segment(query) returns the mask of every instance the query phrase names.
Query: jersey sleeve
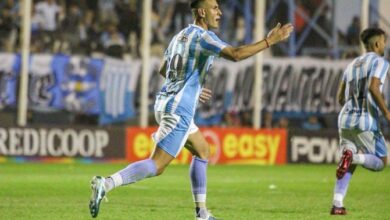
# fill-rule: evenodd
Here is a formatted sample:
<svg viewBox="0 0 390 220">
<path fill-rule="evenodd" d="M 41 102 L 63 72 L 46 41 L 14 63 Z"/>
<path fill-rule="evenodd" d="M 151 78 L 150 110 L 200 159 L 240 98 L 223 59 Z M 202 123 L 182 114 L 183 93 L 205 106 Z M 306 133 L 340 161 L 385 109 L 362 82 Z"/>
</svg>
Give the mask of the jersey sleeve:
<svg viewBox="0 0 390 220">
<path fill-rule="evenodd" d="M 342 82 L 347 83 L 347 77 L 349 66 L 343 73 L 341 80 Z"/>
<path fill-rule="evenodd" d="M 167 60 L 169 56 L 169 55 L 171 52 L 171 43 L 165 51 L 164 54 L 164 60 Z"/>
<path fill-rule="evenodd" d="M 386 78 L 387 73 L 389 68 L 389 64 L 385 59 L 381 58 L 377 58 L 374 62 L 371 70 L 372 74 L 371 73 L 372 77 L 375 77 L 380 79 L 381 83 L 384 83 Z"/>
<path fill-rule="evenodd" d="M 164 56 L 164 60 L 167 60 L 170 53 L 170 47 L 169 47 L 165 50 L 164 54 L 163 58 Z"/>
<path fill-rule="evenodd" d="M 172 52 L 171 53 L 173 45 L 173 44 L 177 37 L 178 36 L 174 36 L 169 44 L 169 45 L 165 51 L 164 54 L 164 59 L 167 60 L 168 60 L 169 57 Z"/>
<path fill-rule="evenodd" d="M 352 63 L 347 66 L 347 68 L 346 68 L 341 76 L 341 81 L 345 83 L 348 83 L 348 73 L 352 71 L 353 65 L 351 64 L 355 62 L 354 60 Z"/>
<path fill-rule="evenodd" d="M 203 53 L 204 53 L 208 55 L 217 56 L 219 57 L 220 53 L 228 44 L 218 38 L 215 33 L 214 33 L 210 31 L 205 31 L 202 35 L 200 41 L 200 45 Z"/>
</svg>

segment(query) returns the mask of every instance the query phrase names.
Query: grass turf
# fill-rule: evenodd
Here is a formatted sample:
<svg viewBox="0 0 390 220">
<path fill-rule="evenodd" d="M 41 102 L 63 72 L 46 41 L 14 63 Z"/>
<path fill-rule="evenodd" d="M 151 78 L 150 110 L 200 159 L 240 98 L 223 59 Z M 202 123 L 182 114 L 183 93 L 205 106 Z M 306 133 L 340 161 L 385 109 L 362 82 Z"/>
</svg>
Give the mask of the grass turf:
<svg viewBox="0 0 390 220">
<path fill-rule="evenodd" d="M 212 210 L 214 215 L 225 220 L 290 219 L 328 219 L 341 218 L 329 215 L 335 179 L 335 165 L 288 165 L 286 166 L 210 166 L 208 172 L 208 208 Z M 56 219 L 91 219 L 88 208 L 90 193 L 89 182 L 92 176 L 97 174 L 108 175 L 124 167 L 125 164 L 26 164 L 3 163 L 0 166 L 0 219 L 27 219 L 31 220 Z M 186 220 L 193 219 L 193 207 L 188 174 L 188 166 L 170 166 L 162 176 L 117 189 L 108 194 L 109 202 L 103 200 L 98 219 Z M 349 213 L 344 219 L 390 219 L 390 172 L 388 168 L 380 173 L 373 173 L 358 167 L 352 179 L 347 197 L 344 202 Z"/>
</svg>

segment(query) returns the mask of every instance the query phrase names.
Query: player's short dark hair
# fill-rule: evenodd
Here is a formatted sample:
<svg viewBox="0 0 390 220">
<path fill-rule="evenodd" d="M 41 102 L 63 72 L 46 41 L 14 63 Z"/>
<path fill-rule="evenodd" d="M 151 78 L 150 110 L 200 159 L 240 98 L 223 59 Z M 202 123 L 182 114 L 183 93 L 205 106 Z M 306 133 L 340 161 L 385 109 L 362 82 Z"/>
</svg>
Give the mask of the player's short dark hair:
<svg viewBox="0 0 390 220">
<path fill-rule="evenodd" d="M 193 9 L 199 8 L 201 3 L 206 0 L 191 0 L 190 4 L 190 8 Z"/>
<path fill-rule="evenodd" d="M 371 38 L 374 37 L 384 35 L 384 36 L 386 35 L 384 31 L 382 29 L 378 28 L 368 28 L 364 30 L 363 30 L 361 34 L 360 33 L 360 38 L 364 45 L 368 45 Z"/>
</svg>

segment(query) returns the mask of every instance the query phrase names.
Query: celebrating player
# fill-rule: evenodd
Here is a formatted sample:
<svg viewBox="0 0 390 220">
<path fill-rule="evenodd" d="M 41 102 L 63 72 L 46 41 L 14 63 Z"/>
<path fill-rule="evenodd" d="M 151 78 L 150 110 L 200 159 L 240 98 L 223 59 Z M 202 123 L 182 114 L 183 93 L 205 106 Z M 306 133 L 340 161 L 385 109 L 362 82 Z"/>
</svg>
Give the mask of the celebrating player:
<svg viewBox="0 0 390 220">
<path fill-rule="evenodd" d="M 379 110 L 389 123 L 390 121 L 390 112 L 386 106 L 382 93 L 382 89 L 385 81 L 389 66 L 388 62 L 383 58 L 386 38 L 384 31 L 378 28 L 370 28 L 363 31 L 360 37 L 367 51 L 367 53 L 354 59 L 348 66 L 343 75 L 338 92 L 338 97 L 339 103 L 343 106 L 339 115 L 338 121 L 340 141 L 340 148 L 343 153 L 336 172 L 337 179 L 334 192 L 333 206 L 331 210 L 331 215 L 344 215 L 347 213 L 343 204 L 343 200 L 346 194 L 350 180 L 358 164 L 362 165 L 365 168 L 374 171 L 381 171 L 387 163 L 387 150 L 384 138 L 380 130 L 379 121 Z"/>
<path fill-rule="evenodd" d="M 159 72 L 166 80 L 161 90 L 157 95 L 155 103 L 155 114 L 159 127 L 153 137 L 155 148 L 150 158 L 134 163 L 106 178 L 97 175 L 91 181 L 92 197 L 90 201 L 90 211 L 93 218 L 98 215 L 100 203 L 105 194 L 116 187 L 133 183 L 143 179 L 160 175 L 169 164 L 179 153 L 184 145 L 194 155 L 190 167 L 190 175 L 193 197 L 195 204 L 195 214 L 197 220 L 211 220 L 215 219 L 206 208 L 206 173 L 209 154 L 209 145 L 194 122 L 195 111 L 198 100 L 207 100 L 210 96 L 210 91 L 201 89 L 215 57 L 221 57 L 234 61 L 239 61 L 249 57 L 275 44 L 288 38 L 293 29 L 291 24 L 284 25 L 278 24 L 272 29 L 264 40 L 252 44 L 239 47 L 233 47 L 220 40 L 210 29 L 218 28 L 222 13 L 216 0 L 193 0 L 190 5 L 194 18 L 194 22 L 174 36 L 166 50 Z"/>
</svg>

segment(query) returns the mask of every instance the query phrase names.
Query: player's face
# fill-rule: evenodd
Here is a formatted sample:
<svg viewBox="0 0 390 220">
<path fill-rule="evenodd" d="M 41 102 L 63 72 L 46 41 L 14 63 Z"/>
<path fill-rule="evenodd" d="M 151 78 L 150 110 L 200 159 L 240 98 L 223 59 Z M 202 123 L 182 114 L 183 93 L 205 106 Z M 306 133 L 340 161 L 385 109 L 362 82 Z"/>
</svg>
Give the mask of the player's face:
<svg viewBox="0 0 390 220">
<path fill-rule="evenodd" d="M 384 56 L 384 53 L 386 45 L 386 37 L 383 35 L 382 34 L 379 38 L 378 43 L 378 49 L 381 56 Z"/>
<path fill-rule="evenodd" d="M 210 29 L 215 29 L 219 28 L 219 22 L 221 18 L 222 14 L 222 13 L 216 0 L 210 0 L 205 2 L 205 12 L 206 10 L 205 16 L 206 14 L 205 19 L 206 23 Z"/>
</svg>

